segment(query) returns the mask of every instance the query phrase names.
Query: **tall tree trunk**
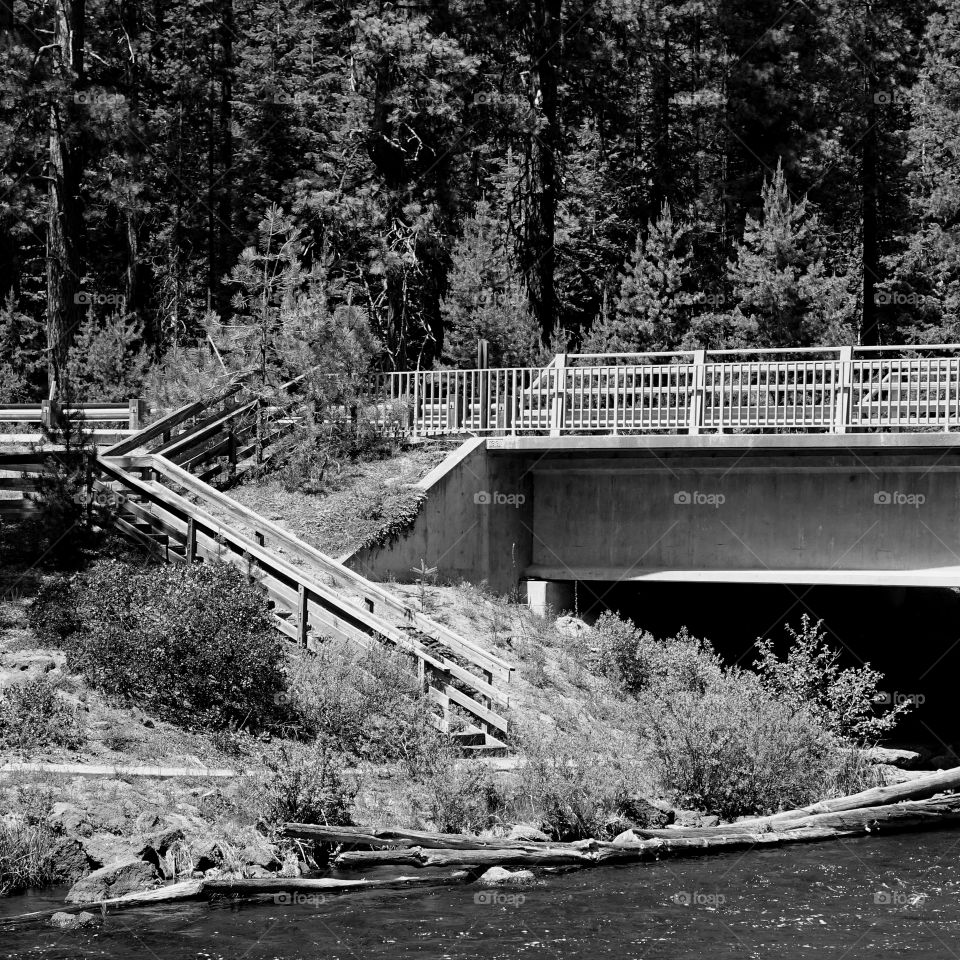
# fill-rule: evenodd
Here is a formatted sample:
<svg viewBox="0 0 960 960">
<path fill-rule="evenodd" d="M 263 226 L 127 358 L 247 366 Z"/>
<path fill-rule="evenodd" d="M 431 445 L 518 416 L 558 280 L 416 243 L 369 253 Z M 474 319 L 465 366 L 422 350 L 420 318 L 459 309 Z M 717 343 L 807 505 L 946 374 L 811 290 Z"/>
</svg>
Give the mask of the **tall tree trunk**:
<svg viewBox="0 0 960 960">
<path fill-rule="evenodd" d="M 47 229 L 47 329 L 49 398 L 54 409 L 62 398 L 65 368 L 72 333 L 82 314 L 76 299 L 80 277 L 79 240 L 80 221 L 79 210 L 79 159 L 69 141 L 73 96 L 83 85 L 83 54 L 85 15 L 85 0 L 54 0 L 53 49 L 60 85 L 51 97 L 48 120 L 48 147 L 49 151 Z"/>
<path fill-rule="evenodd" d="M 528 208 L 525 227 L 524 269 L 531 311 L 539 324 L 544 344 L 549 341 L 556 325 L 555 264 L 555 237 L 556 215 L 559 198 L 559 173 L 558 168 L 561 139 L 559 127 L 557 62 L 561 54 L 562 26 L 562 0 L 532 0 L 529 7 L 528 42 L 531 59 L 531 78 L 534 103 L 535 129 L 530 132 L 528 166 Z"/>
<path fill-rule="evenodd" d="M 875 84 L 867 83 L 866 131 L 861 142 L 860 186 L 862 208 L 861 221 L 862 271 L 862 323 L 860 340 L 863 345 L 876 345 L 880 343 L 876 298 L 876 287 L 880 268 L 878 216 L 879 199 L 878 176 L 878 153 L 879 149 L 877 128 L 878 112 L 874 99 L 876 92 Z"/>
</svg>

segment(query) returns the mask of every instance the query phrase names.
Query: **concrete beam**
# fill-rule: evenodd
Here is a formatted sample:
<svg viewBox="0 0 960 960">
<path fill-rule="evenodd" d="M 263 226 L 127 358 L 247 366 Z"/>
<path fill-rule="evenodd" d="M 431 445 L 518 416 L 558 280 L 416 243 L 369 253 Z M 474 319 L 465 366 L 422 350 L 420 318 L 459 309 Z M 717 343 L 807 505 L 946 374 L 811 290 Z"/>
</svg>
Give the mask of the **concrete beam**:
<svg viewBox="0 0 960 960">
<path fill-rule="evenodd" d="M 532 582 L 542 582 L 552 579 L 566 578 L 583 582 L 671 582 L 800 585 L 951 587 L 960 587 L 960 566 L 915 570 L 813 570 L 765 569 L 647 570 L 627 568 L 598 568 L 532 565 L 525 572 L 527 576 L 540 579 Z"/>
</svg>

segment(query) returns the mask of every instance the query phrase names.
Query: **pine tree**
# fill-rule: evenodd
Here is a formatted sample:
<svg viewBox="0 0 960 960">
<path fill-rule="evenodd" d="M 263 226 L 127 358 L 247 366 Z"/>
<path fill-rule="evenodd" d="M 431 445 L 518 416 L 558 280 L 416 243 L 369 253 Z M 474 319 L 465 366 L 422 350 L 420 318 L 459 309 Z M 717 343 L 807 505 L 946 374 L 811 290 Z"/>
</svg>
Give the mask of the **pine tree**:
<svg viewBox="0 0 960 960">
<path fill-rule="evenodd" d="M 782 167 L 779 163 L 772 179 L 765 181 L 762 190 L 763 210 L 760 218 L 747 217 L 742 241 L 728 269 L 736 305 L 734 315 L 735 337 L 742 342 L 761 347 L 774 347 L 848 342 L 852 336 L 850 311 L 845 278 L 829 275 L 824 256 L 824 244 L 819 222 L 806 197 L 796 202 L 790 196 Z"/>
<path fill-rule="evenodd" d="M 104 319 L 98 318 L 91 307 L 82 322 L 68 356 L 65 381 L 69 386 L 71 398 L 79 402 L 118 401 L 141 395 L 148 362 L 140 326 L 130 314 L 119 312 L 112 313 Z"/>
<path fill-rule="evenodd" d="M 476 363 L 478 339 L 486 339 L 489 344 L 489 361 L 492 366 L 524 366 L 533 362 L 538 350 L 538 329 L 529 309 L 524 291 L 508 260 L 505 226 L 494 216 L 489 201 L 480 201 L 473 215 L 465 221 L 463 235 L 454 247 L 448 291 L 440 306 L 445 328 L 443 358 L 445 362 L 461 368 L 473 368 Z"/>
<path fill-rule="evenodd" d="M 896 280 L 880 294 L 895 324 L 910 336 L 930 342 L 955 342 L 960 336 L 960 1 L 946 0 L 928 22 L 925 40 L 926 55 L 924 65 L 910 95 L 912 115 L 907 162 L 911 190 L 910 203 L 915 222 L 903 237 L 904 249 L 893 261 Z"/>
<path fill-rule="evenodd" d="M 635 248 L 621 277 L 619 296 L 613 314 L 600 322 L 584 339 L 584 351 L 589 352 L 612 352 L 670 350 L 676 348 L 682 340 L 690 321 L 693 308 L 698 298 L 689 288 L 692 255 L 687 242 L 690 227 L 674 220 L 669 207 L 665 202 L 657 221 L 649 223 L 646 239 L 638 235 Z"/>
</svg>

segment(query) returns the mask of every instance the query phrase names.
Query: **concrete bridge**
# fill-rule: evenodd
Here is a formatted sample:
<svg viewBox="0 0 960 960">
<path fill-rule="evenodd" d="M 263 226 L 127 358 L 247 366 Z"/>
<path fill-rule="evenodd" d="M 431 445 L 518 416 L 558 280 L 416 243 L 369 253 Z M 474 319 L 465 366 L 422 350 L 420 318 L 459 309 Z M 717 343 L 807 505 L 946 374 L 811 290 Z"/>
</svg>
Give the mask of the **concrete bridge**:
<svg viewBox="0 0 960 960">
<path fill-rule="evenodd" d="M 410 397 L 412 433 L 474 433 L 420 484 L 427 499 L 414 525 L 394 544 L 355 555 L 348 562 L 367 576 L 408 580 L 422 558 L 444 578 L 486 581 L 497 591 L 510 591 L 525 581 L 532 596 L 563 606 L 563 586 L 578 581 L 695 581 L 796 584 L 960 586 L 960 347 L 858 351 L 844 348 L 832 357 L 756 353 L 747 358 L 653 357 L 562 358 L 545 372 L 479 371 L 403 374 L 418 397 Z M 482 395 L 488 407 L 482 415 L 475 403 Z"/>
</svg>

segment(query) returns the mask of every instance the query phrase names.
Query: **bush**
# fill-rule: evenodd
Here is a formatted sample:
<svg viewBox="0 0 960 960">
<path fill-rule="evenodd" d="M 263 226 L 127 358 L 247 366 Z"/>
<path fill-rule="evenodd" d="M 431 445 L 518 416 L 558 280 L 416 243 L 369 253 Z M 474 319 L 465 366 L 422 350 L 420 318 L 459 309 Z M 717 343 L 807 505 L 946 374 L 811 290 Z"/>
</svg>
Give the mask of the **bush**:
<svg viewBox="0 0 960 960">
<path fill-rule="evenodd" d="M 82 729 L 75 715 L 57 694 L 57 687 L 45 677 L 39 677 L 24 684 L 12 686 L 0 692 L 0 749 L 27 749 L 53 747 L 78 748 L 83 741 Z"/>
<path fill-rule="evenodd" d="M 233 566 L 217 563 L 139 568 L 126 562 L 101 561 L 65 585 L 52 584 L 42 592 L 31 612 L 31 625 L 48 641 L 65 649 L 71 667 L 83 673 L 94 686 L 127 702 L 133 702 L 167 719 L 186 724 L 267 726 L 278 718 L 277 704 L 285 687 L 282 642 L 269 620 L 264 598 Z"/>
<path fill-rule="evenodd" d="M 267 773 L 259 778 L 255 786 L 262 818 L 270 827 L 289 822 L 336 825 L 347 825 L 351 824 L 350 810 L 359 786 L 346 775 L 340 762 L 327 744 L 319 742 L 309 748 L 296 745 L 282 747 L 274 754 L 263 757 Z"/>
<path fill-rule="evenodd" d="M 476 833 L 493 827 L 503 815 L 507 798 L 495 782 L 488 767 L 482 764 L 466 761 L 451 742 L 434 753 L 424 780 L 429 801 L 429 815 L 435 829 L 440 832 L 463 833 Z"/>
<path fill-rule="evenodd" d="M 753 673 L 729 670 L 702 692 L 680 691 L 673 697 L 643 703 L 643 709 L 654 766 L 662 787 L 674 793 L 675 801 L 729 819 L 746 814 L 764 814 L 802 805 L 822 796 L 838 763 L 838 743 L 806 706 L 774 697 Z"/>
<path fill-rule="evenodd" d="M 314 655 L 302 657 L 290 670 L 288 699 L 294 715 L 308 735 L 324 739 L 335 749 L 366 761 L 377 763 L 402 761 L 416 774 L 440 748 L 445 738 L 430 721 L 436 710 L 422 690 L 413 665 L 408 657 L 381 647 L 366 652 L 348 641 L 330 640 L 321 645 Z"/>
<path fill-rule="evenodd" d="M 598 620 L 590 637 L 593 644 L 591 668 L 622 685 L 630 693 L 637 694 L 650 689 L 702 691 L 721 674 L 721 662 L 708 642 L 691 637 L 685 629 L 675 637 L 659 641 L 649 633 L 638 629 L 629 621 L 606 611 Z"/>
<path fill-rule="evenodd" d="M 861 744 L 874 742 L 894 728 L 902 714 L 912 707 L 910 702 L 899 703 L 884 711 L 879 705 L 884 699 L 877 687 L 883 675 L 867 665 L 841 669 L 839 665 L 840 652 L 830 647 L 821 628 L 823 620 L 813 624 L 809 615 L 803 614 L 799 631 L 784 625 L 791 644 L 784 660 L 777 658 L 771 639 L 758 639 L 756 645 L 760 655 L 755 665 L 764 685 L 774 697 L 805 705 L 823 726 L 838 736 Z"/>
<path fill-rule="evenodd" d="M 605 752 L 607 745 L 596 743 L 592 731 L 589 727 L 571 730 L 529 728 L 520 732 L 521 760 L 516 772 L 517 780 L 508 801 L 510 816 L 516 820 L 539 824 L 557 840 L 611 837 L 622 830 L 625 822 L 633 819 L 633 799 L 639 792 L 639 768 L 631 758 L 612 756 Z"/>
</svg>

